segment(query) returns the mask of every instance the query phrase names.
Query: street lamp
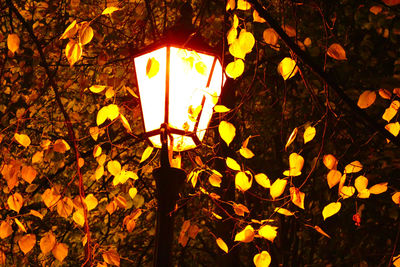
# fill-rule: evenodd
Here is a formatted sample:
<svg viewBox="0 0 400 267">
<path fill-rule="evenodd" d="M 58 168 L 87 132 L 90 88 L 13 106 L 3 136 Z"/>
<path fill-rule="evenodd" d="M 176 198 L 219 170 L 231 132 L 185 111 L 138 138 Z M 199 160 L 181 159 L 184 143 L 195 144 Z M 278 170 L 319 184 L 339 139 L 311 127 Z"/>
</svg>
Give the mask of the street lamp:
<svg viewBox="0 0 400 267">
<path fill-rule="evenodd" d="M 171 266 L 171 252 L 173 236 L 173 218 L 171 214 L 175 207 L 178 195 L 186 176 L 185 172 L 179 168 L 171 168 L 168 153 L 171 149 L 178 152 L 196 148 L 200 145 L 213 113 L 213 108 L 218 100 L 225 77 L 221 63 L 214 50 L 203 41 L 201 37 L 191 33 L 174 32 L 168 35 L 155 44 L 151 45 L 143 50 L 134 57 L 134 62 L 144 126 L 145 135 L 153 146 L 161 149 L 160 158 L 161 166 L 152 172 L 156 182 L 157 212 L 155 253 L 154 266 Z"/>
</svg>

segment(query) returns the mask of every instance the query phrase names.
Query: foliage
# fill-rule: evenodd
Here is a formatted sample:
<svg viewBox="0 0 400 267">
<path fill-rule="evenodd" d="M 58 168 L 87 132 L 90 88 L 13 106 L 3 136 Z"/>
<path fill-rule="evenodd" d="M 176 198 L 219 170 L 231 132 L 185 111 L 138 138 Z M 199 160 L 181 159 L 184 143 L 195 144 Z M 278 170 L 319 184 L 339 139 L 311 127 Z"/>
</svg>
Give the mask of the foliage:
<svg viewBox="0 0 400 267">
<path fill-rule="evenodd" d="M 173 252 L 175 263 L 180 266 L 202 265 L 207 266 L 254 266 L 361 265 L 399 264 L 398 253 L 400 186 L 399 140 L 400 72 L 400 38 L 399 1 L 366 1 L 361 4 L 356 1 L 269 1 L 268 7 L 260 7 L 255 0 L 223 1 L 193 0 L 194 24 L 211 45 L 223 47 L 222 62 L 228 77 L 227 86 L 221 95 L 202 148 L 175 155 L 172 163 L 188 171 L 187 181 L 176 209 L 176 240 Z M 156 200 L 152 169 L 158 166 L 158 152 L 145 143 L 137 86 L 132 61 L 137 51 L 156 40 L 168 29 L 180 21 L 179 10 L 185 14 L 187 6 L 177 0 L 86 1 L 74 0 L 65 1 L 8 0 L 0 2 L 0 62 L 0 124 L 0 184 L 2 189 L 0 215 L 0 264 L 20 266 L 61 265 L 73 266 L 84 265 L 144 266 L 151 265 L 155 231 Z M 145 72 L 149 79 L 157 75 L 160 66 L 156 58 L 149 58 Z M 332 90 L 335 86 L 316 71 L 315 66 L 342 87 L 340 92 Z M 192 108 L 188 115 L 195 119 L 200 111 Z M 204 74 L 204 66 L 198 61 L 194 68 Z M 344 96 L 354 103 L 350 106 Z M 278 20 L 278 28 L 271 19 Z"/>
</svg>

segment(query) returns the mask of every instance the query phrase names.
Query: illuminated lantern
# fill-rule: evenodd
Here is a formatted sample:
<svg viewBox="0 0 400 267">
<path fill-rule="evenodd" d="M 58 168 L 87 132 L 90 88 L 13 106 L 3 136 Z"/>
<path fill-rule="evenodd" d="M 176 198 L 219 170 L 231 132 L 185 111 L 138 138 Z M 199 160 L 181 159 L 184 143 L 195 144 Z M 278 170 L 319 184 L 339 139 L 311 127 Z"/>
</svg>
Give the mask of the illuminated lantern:
<svg viewBox="0 0 400 267">
<path fill-rule="evenodd" d="M 146 137 L 150 140 L 154 147 L 161 148 L 160 133 L 162 127 L 166 127 L 168 135 L 168 145 L 172 147 L 174 151 L 182 151 L 194 148 L 200 145 L 213 113 L 213 108 L 217 102 L 225 79 L 221 63 L 217 57 L 214 50 L 196 37 L 180 38 L 176 36 L 174 42 L 169 38 L 147 48 L 134 57 L 134 62 Z"/>
</svg>

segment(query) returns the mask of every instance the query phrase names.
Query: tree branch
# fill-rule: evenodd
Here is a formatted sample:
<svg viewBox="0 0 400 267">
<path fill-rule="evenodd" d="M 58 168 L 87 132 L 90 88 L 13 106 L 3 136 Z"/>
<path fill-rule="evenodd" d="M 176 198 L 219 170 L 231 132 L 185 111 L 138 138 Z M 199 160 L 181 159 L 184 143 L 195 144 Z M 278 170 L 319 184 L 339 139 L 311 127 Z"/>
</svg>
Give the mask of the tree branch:
<svg viewBox="0 0 400 267">
<path fill-rule="evenodd" d="M 265 8 L 256 0 L 247 0 L 252 6 L 259 14 L 277 33 L 287 46 L 305 65 L 338 94 L 338 95 L 350 108 L 361 120 L 368 129 L 376 131 L 380 133 L 386 138 L 393 142 L 396 145 L 400 147 L 400 138 L 393 135 L 385 129 L 383 125 L 372 118 L 363 110 L 358 107 L 346 94 L 343 89 L 343 86 L 336 83 L 333 78 L 328 75 L 321 67 L 316 64 L 309 54 L 300 49 L 300 48 L 283 30 L 273 17 L 269 15 Z"/>
</svg>

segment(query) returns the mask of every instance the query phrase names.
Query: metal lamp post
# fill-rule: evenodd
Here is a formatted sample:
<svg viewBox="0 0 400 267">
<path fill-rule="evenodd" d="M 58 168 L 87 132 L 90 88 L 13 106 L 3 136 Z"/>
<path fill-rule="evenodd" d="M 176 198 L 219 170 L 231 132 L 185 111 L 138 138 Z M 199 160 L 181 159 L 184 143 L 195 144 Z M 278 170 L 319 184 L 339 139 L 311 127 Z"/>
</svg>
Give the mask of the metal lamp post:
<svg viewBox="0 0 400 267">
<path fill-rule="evenodd" d="M 214 50 L 210 47 L 199 37 L 190 33 L 172 32 L 155 44 L 149 46 L 135 56 L 134 60 L 144 126 L 146 136 L 153 146 L 161 149 L 160 166 L 152 172 L 156 182 L 157 213 L 155 253 L 154 254 L 154 266 L 171 266 L 171 253 L 173 237 L 173 219 L 172 212 L 175 207 L 179 192 L 184 182 L 186 175 L 182 169 L 170 167 L 169 152 L 174 151 L 180 152 L 198 147 L 201 143 L 208 125 L 213 113 L 213 107 L 217 103 L 225 77 L 221 63 Z"/>
</svg>

